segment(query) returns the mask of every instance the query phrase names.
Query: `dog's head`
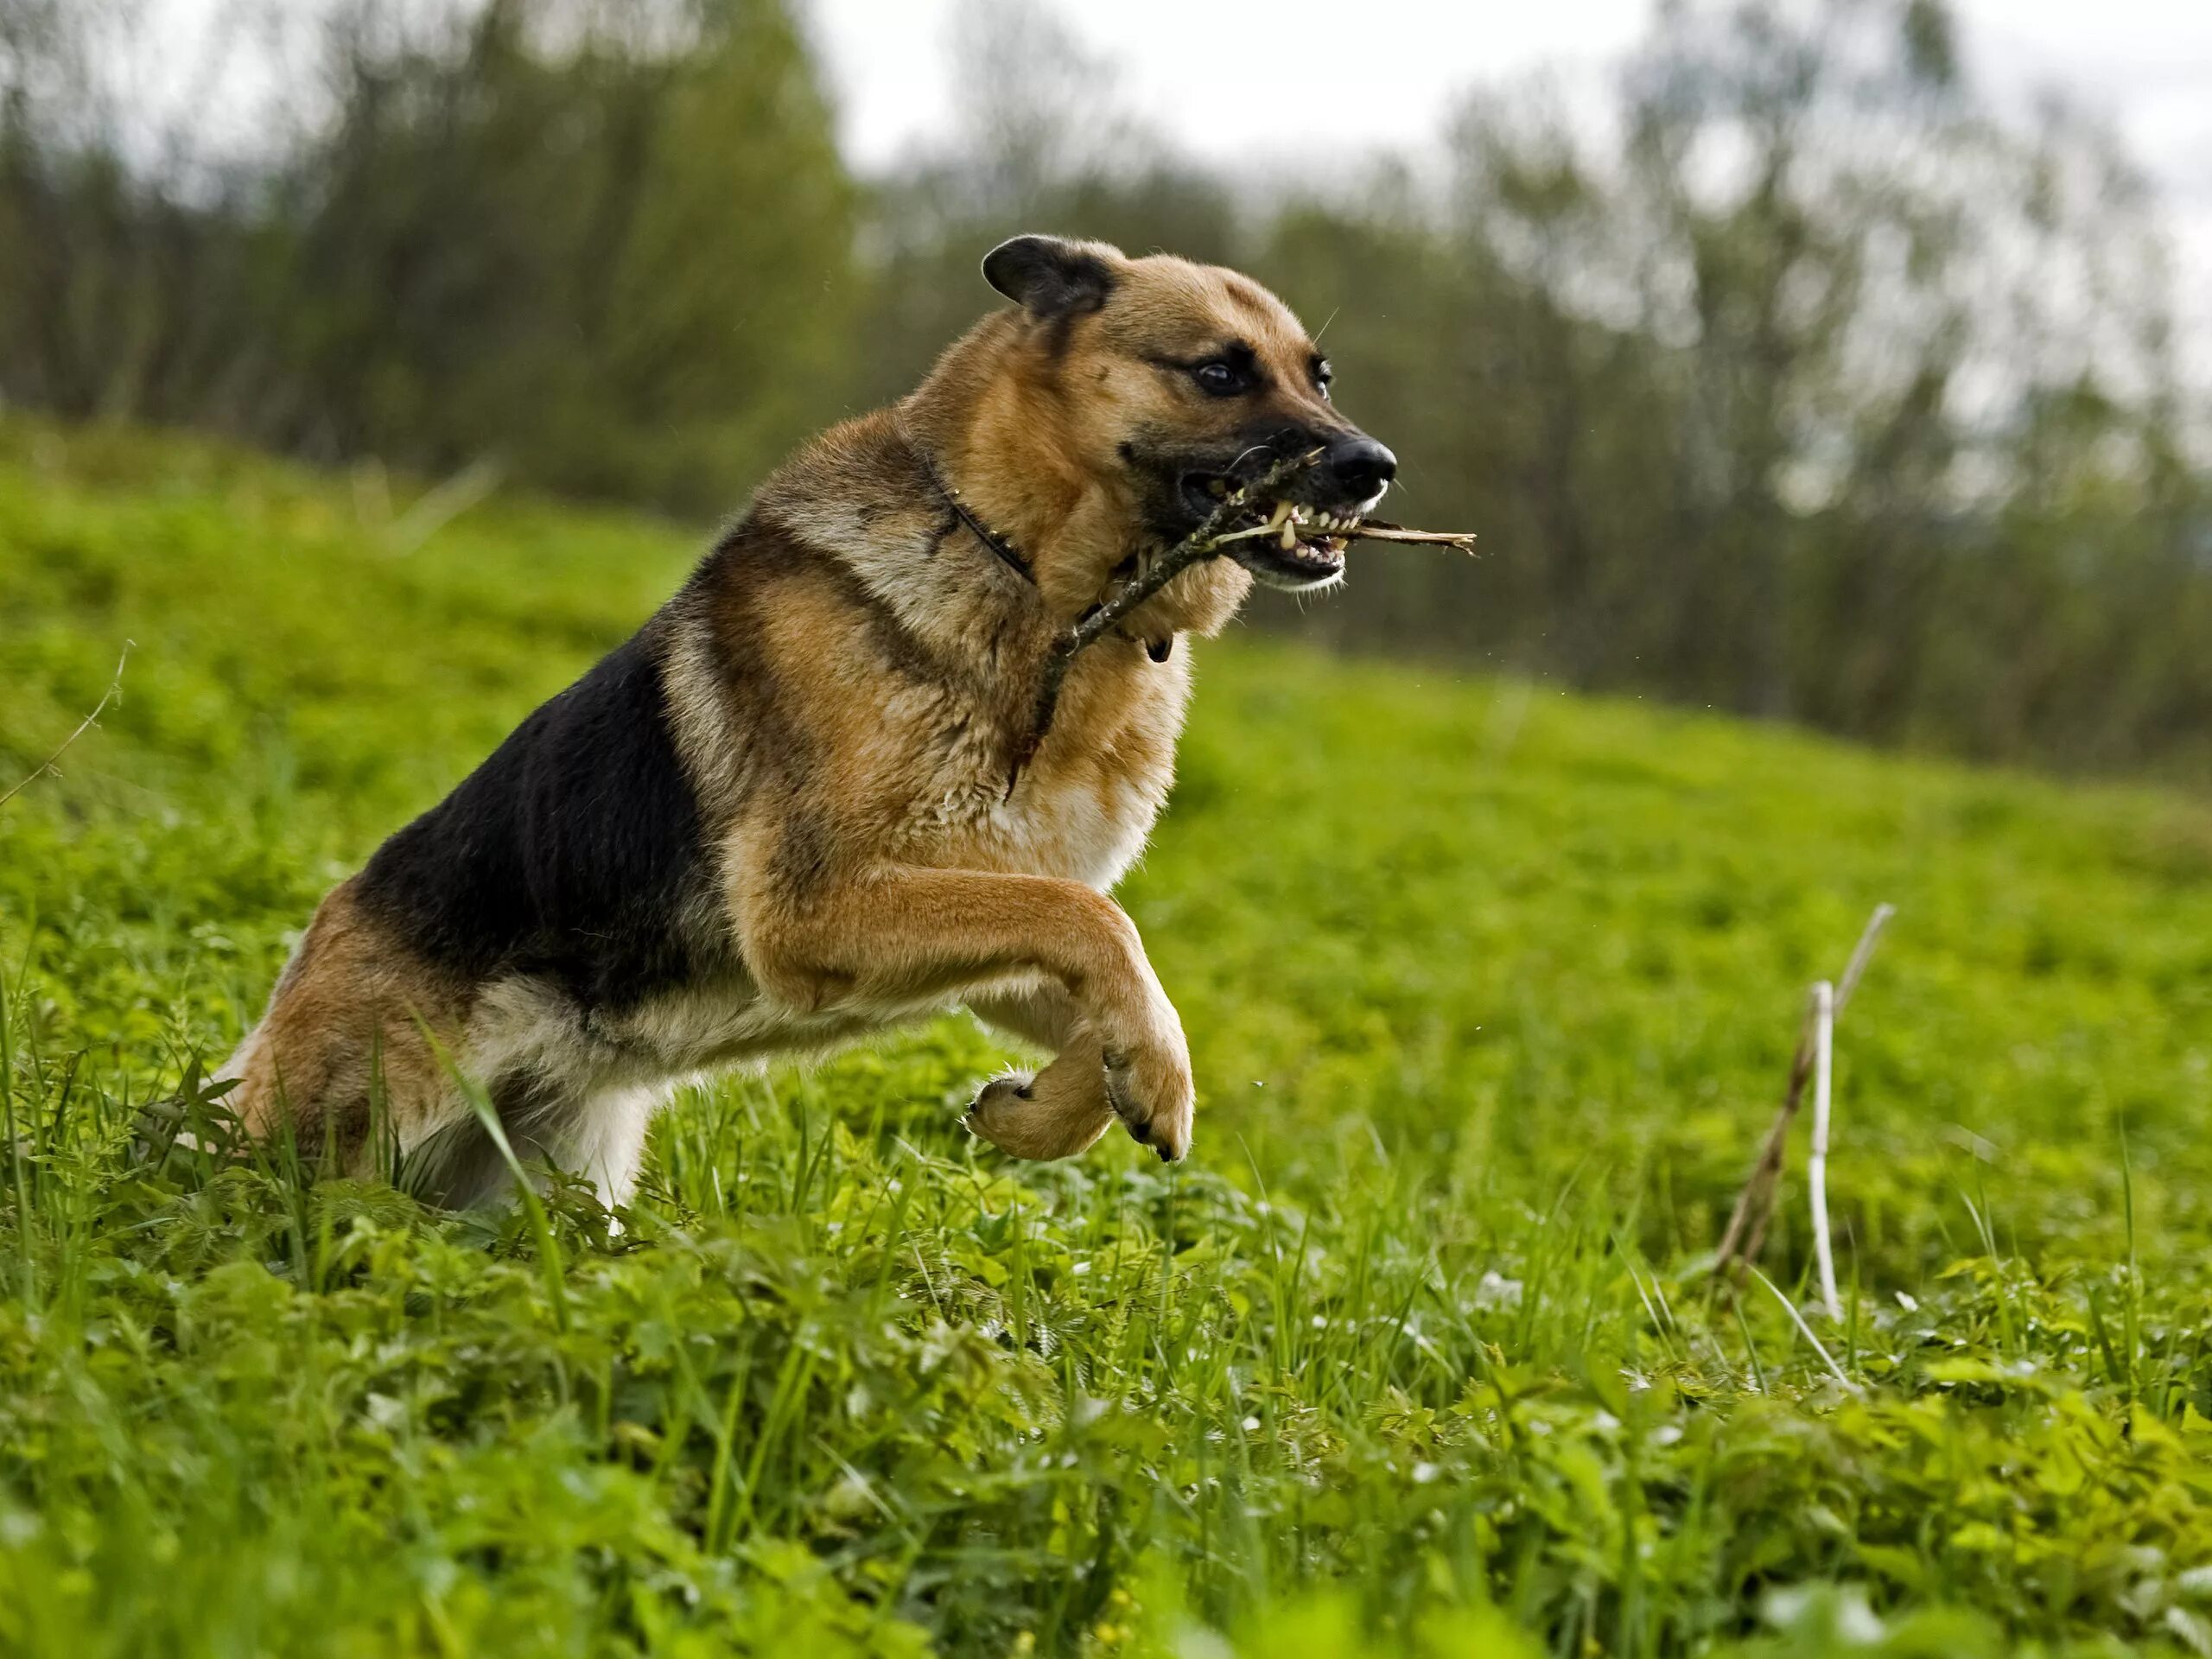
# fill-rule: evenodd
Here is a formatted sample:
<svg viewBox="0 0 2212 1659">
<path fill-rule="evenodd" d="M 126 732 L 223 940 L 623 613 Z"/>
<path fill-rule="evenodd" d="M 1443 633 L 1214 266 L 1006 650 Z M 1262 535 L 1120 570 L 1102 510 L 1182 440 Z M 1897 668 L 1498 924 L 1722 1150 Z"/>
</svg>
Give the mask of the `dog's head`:
<svg viewBox="0 0 2212 1659">
<path fill-rule="evenodd" d="M 982 263 L 987 281 L 1019 306 L 1020 352 L 1029 360 L 1028 396 L 1046 404 L 1059 461 L 1127 499 L 1144 537 L 1171 543 L 1199 526 L 1230 493 L 1290 457 L 1317 456 L 1280 486 L 1279 499 L 1252 502 L 1248 516 L 1273 531 L 1233 542 L 1229 550 L 1261 582 L 1296 592 L 1332 585 L 1344 573 L 1344 529 L 1376 506 L 1395 473 L 1393 453 L 1347 420 L 1330 403 L 1330 365 L 1289 308 L 1258 283 L 1236 272 L 1166 256 L 1131 258 L 1109 245 L 1030 234 L 1001 244 Z"/>
</svg>

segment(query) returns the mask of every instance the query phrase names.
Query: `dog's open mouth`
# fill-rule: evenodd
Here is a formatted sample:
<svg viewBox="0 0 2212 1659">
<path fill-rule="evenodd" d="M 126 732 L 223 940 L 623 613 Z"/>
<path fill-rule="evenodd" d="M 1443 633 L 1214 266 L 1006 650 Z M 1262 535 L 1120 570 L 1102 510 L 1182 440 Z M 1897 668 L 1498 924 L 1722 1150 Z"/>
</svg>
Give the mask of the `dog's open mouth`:
<svg viewBox="0 0 2212 1659">
<path fill-rule="evenodd" d="M 1217 543 L 1261 581 L 1282 590 L 1299 591 L 1327 585 L 1341 578 L 1345 569 L 1344 549 L 1363 515 L 1360 507 L 1332 510 L 1280 499 L 1254 502 L 1237 512 Z M 1201 519 L 1216 511 L 1236 486 L 1231 480 L 1217 474 L 1191 474 L 1181 480 L 1185 502 Z"/>
</svg>

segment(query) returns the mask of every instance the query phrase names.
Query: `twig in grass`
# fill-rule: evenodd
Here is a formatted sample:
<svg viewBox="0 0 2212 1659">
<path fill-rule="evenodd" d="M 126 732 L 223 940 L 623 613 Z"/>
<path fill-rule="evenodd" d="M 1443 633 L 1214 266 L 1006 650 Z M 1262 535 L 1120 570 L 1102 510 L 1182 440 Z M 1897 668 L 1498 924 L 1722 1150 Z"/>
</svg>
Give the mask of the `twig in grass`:
<svg viewBox="0 0 2212 1659">
<path fill-rule="evenodd" d="M 1811 1022 L 1808 1005 L 1807 1022 L 1798 1039 L 1782 1105 L 1749 1178 L 1739 1192 L 1715 1260 L 1716 1272 L 1740 1266 L 1757 1253 L 1757 1242 L 1745 1247 L 1746 1229 L 1755 1227 L 1758 1240 L 1763 1242 L 1767 1211 L 1783 1160 L 1788 1129 L 1796 1115 L 1809 1068 L 1811 1044 Z"/>
<path fill-rule="evenodd" d="M 1754 1267 L 1747 1269 L 1777 1300 L 1808 1341 L 1832 1376 L 1847 1389 L 1853 1387 L 1849 1376 L 1837 1363 L 1789 1298 Z"/>
<path fill-rule="evenodd" d="M 37 779 L 50 772 L 59 776 L 56 762 L 88 728 L 98 723 L 99 718 L 112 702 L 119 701 L 121 681 L 130 652 L 136 643 L 126 639 L 108 688 L 94 707 L 60 745 L 29 773 L 0 797 L 0 807 L 3 807 Z"/>
<path fill-rule="evenodd" d="M 1783 1103 L 1751 1172 L 1738 1195 L 1715 1260 L 1716 1275 L 1739 1269 L 1758 1256 L 1770 1217 L 1788 1135 L 1817 1058 L 1818 1022 L 1810 1000 L 1794 1054 Z M 1829 1020 L 1839 1019 L 1862 976 L 1880 933 L 1895 912 L 1892 905 L 1877 905 L 1834 990 Z"/>
<path fill-rule="evenodd" d="M 1841 1309 L 1836 1287 L 1826 1191 L 1826 1173 L 1830 1124 L 1833 1041 L 1836 990 L 1829 981 L 1816 982 L 1812 993 L 1815 1054 L 1810 1151 L 1808 1171 L 1808 1184 L 1818 1279 L 1824 1307 L 1831 1320 L 1840 1321 Z"/>
<path fill-rule="evenodd" d="M 486 454 L 474 461 L 423 494 L 385 531 L 387 551 L 394 557 L 410 556 L 445 526 L 488 498 L 505 479 L 504 466 L 496 459 Z"/>
</svg>

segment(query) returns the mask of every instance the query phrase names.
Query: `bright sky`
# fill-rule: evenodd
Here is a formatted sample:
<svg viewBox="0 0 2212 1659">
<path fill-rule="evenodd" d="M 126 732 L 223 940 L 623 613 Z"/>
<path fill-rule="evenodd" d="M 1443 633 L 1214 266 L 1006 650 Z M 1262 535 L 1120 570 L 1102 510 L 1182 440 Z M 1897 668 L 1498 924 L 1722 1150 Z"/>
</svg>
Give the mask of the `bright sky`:
<svg viewBox="0 0 2212 1659">
<path fill-rule="evenodd" d="M 1551 67 L 1586 83 L 1638 36 L 1654 0 L 1043 0 L 1116 74 L 1109 94 L 1198 158 L 1281 172 L 1351 161 L 1376 149 L 1416 148 L 1438 132 L 1455 100 L 1467 91 Z M 2183 276 L 2180 300 L 2199 354 L 2212 366 L 2212 0 L 1952 0 L 1963 27 L 1966 65 L 1982 86 L 2009 100 L 2054 83 L 2113 118 L 2171 203 Z M 117 71 L 132 87 L 136 107 L 156 114 L 184 111 L 203 141 L 250 145 L 268 97 L 309 84 L 317 0 L 130 0 L 141 22 L 130 37 L 149 50 L 117 54 L 143 60 Z M 862 170 L 880 167 L 944 134 L 950 124 L 950 23 L 959 0 L 796 0 L 827 63 L 848 155 Z M 238 48 L 219 89 L 196 78 L 206 42 L 223 37 Z M 232 34 L 218 20 L 263 19 Z"/>
<path fill-rule="evenodd" d="M 1277 168 L 1360 149 L 1417 146 L 1440 130 L 1452 101 L 1470 88 L 1546 67 L 1596 71 L 1637 39 L 1652 7 L 1647 0 L 1046 0 L 1094 53 L 1117 67 L 1116 96 L 1200 158 Z M 1969 74 L 2007 99 L 2055 83 L 2113 118 L 2172 202 L 2185 272 L 2183 303 L 2202 339 L 2212 330 L 2212 0 L 1955 0 Z M 947 129 L 949 25 L 957 0 L 804 0 L 838 95 L 848 155 L 864 168 L 885 164 Z"/>
<path fill-rule="evenodd" d="M 1121 94 L 1198 156 L 1224 161 L 1264 160 L 1319 138 L 1361 145 L 1413 145 L 1435 132 L 1454 98 L 1472 86 L 1548 65 L 1599 67 L 1637 39 L 1651 10 L 1649 0 L 1516 0 L 1506 4 L 1444 0 L 1046 0 L 1080 39 L 1121 71 Z M 1999 88 L 2056 81 L 2104 105 L 2170 181 L 2212 199 L 2212 4 L 2197 0 L 1965 0 L 1955 7 L 1963 23 L 1969 69 Z M 838 87 L 848 149 L 863 165 L 883 162 L 946 127 L 948 26 L 957 0 L 804 0 Z"/>
</svg>

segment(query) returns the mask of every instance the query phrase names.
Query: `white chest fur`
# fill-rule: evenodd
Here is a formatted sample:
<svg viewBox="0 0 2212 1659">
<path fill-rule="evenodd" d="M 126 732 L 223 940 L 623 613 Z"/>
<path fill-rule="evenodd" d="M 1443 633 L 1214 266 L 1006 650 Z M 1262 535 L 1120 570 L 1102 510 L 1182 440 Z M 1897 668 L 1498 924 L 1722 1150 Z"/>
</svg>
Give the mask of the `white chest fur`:
<svg viewBox="0 0 2212 1659">
<path fill-rule="evenodd" d="M 1041 779 L 1019 791 L 994 814 L 994 826 L 1007 846 L 1007 868 L 1081 881 L 1103 892 L 1111 889 L 1141 854 L 1165 795 L 1165 781 L 1095 776 Z"/>
</svg>

